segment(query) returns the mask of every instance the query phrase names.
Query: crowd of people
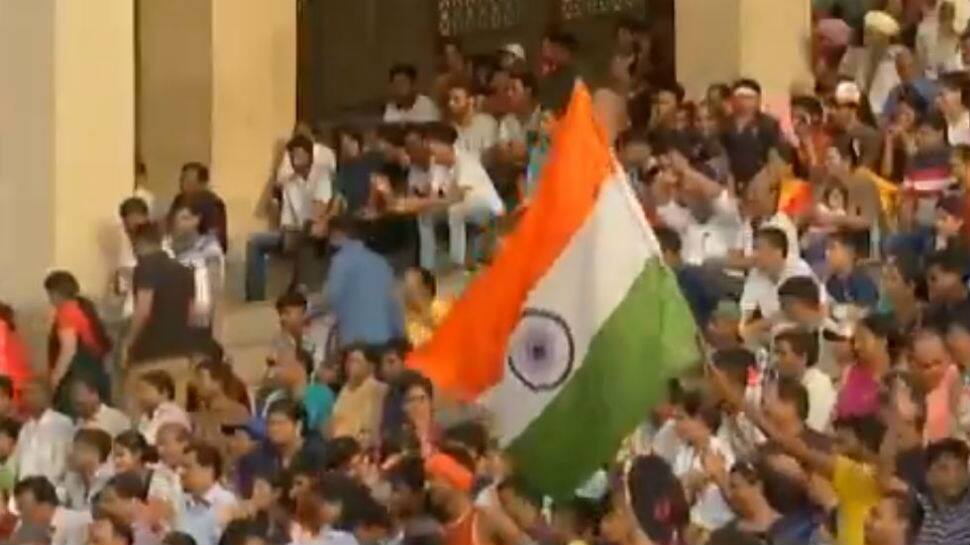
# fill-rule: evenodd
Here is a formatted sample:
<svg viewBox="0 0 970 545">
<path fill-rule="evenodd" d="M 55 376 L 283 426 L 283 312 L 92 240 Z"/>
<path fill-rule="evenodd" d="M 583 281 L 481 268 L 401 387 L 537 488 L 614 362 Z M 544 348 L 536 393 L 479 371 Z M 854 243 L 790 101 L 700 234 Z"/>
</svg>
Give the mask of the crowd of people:
<svg viewBox="0 0 970 545">
<path fill-rule="evenodd" d="M 585 48 L 569 32 L 549 31 L 535 60 L 517 43 L 471 58 L 456 40 L 442 41 L 440 70 L 423 94 L 413 65 L 397 64 L 388 72 L 389 96 L 379 123 L 339 127 L 333 139 L 304 123 L 297 127 L 269 187 L 267 203 L 279 221 L 246 240 L 245 291 L 248 301 L 266 299 L 270 261 L 280 255 L 293 261 L 292 280 L 276 301 L 279 332 L 267 350 L 265 373 L 255 385 L 243 381 L 217 341 L 229 234 L 225 204 L 210 187 L 207 166 L 188 162 L 181 171 L 179 194 L 163 215 L 143 187 L 119 206 L 124 243 L 109 304 L 95 305 L 69 271 L 53 271 L 42 281 L 53 315 L 44 373 L 36 372 L 10 306 L 0 303 L 0 542 L 65 545 L 378 545 L 745 545 L 918 545 L 970 543 L 970 40 L 967 0 L 815 1 L 812 43 L 813 86 L 796 85 L 782 107 L 769 109 L 756 79 L 713 83 L 702 97 L 691 97 L 662 69 L 643 23 L 621 20 L 609 65 L 593 97 L 596 113 L 699 327 L 705 359 L 695 370 L 669 380 L 665 402 L 649 409 L 617 454 L 567 498 L 548 498 L 501 452 L 480 409 L 457 405 L 404 362 L 410 350 L 427 342 L 450 308 L 437 279 L 456 270 L 471 273 L 501 247 L 501 236 L 530 204 L 554 131 L 578 77 L 595 82 L 579 61 Z"/>
</svg>

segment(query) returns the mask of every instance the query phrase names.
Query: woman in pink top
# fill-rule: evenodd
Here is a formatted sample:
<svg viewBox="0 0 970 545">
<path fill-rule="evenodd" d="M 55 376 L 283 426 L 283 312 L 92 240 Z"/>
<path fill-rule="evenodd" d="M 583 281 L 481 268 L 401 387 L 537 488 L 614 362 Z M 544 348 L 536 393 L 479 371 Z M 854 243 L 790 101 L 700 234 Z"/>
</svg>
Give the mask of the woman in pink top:
<svg viewBox="0 0 970 545">
<path fill-rule="evenodd" d="M 943 338 L 933 330 L 925 329 L 918 332 L 912 342 L 912 352 L 909 362 L 909 366 L 922 391 L 926 392 L 926 422 L 924 428 L 924 438 L 927 443 L 952 436 L 956 426 L 962 386 L 960 373 L 947 350 Z"/>
<path fill-rule="evenodd" d="M 892 351 L 893 321 L 888 315 L 872 314 L 860 321 L 856 329 L 853 341 L 856 361 L 846 372 L 839 390 L 836 407 L 836 417 L 840 418 L 875 414 L 878 410 L 880 382 L 892 366 L 893 360 Z"/>
</svg>

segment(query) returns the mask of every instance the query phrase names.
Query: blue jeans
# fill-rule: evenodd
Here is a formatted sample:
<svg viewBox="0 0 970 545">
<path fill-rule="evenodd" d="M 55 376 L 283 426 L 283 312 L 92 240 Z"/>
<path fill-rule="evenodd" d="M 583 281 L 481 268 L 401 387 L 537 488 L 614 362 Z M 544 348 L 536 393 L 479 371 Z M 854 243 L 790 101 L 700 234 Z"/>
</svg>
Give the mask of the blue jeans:
<svg viewBox="0 0 970 545">
<path fill-rule="evenodd" d="M 269 255 L 280 251 L 282 244 L 282 233 L 278 231 L 252 233 L 247 241 L 246 260 L 246 268 L 245 289 L 247 301 L 261 301 L 265 299 L 267 269 Z"/>
</svg>

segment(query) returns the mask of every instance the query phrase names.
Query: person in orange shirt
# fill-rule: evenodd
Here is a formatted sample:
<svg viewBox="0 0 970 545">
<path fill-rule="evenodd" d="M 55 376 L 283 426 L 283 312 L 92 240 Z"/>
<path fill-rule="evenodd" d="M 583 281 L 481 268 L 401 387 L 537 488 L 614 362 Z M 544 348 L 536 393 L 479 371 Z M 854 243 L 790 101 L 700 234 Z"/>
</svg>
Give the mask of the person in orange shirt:
<svg viewBox="0 0 970 545">
<path fill-rule="evenodd" d="M 17 330 L 13 308 L 0 301 L 0 374 L 8 377 L 12 385 L 12 399 L 16 408 L 19 404 L 20 392 L 24 384 L 33 377 L 26 348 Z"/>
</svg>

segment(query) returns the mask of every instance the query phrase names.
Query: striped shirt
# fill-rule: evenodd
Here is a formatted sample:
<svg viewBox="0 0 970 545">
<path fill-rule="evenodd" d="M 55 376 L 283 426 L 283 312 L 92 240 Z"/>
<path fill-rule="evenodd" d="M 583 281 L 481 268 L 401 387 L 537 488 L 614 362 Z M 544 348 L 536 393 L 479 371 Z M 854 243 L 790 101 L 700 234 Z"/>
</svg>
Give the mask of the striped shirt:
<svg viewBox="0 0 970 545">
<path fill-rule="evenodd" d="M 904 188 L 917 194 L 928 195 L 937 195 L 946 189 L 953 181 L 950 169 L 949 158 L 949 151 L 945 148 L 919 152 L 912 158 L 904 178 Z"/>
<path fill-rule="evenodd" d="M 928 497 L 922 494 L 917 494 L 917 499 L 924 513 L 923 522 L 917 537 L 916 545 L 953 545 L 970 543 L 970 491 L 969 489 L 957 503 L 938 506 Z"/>
</svg>

